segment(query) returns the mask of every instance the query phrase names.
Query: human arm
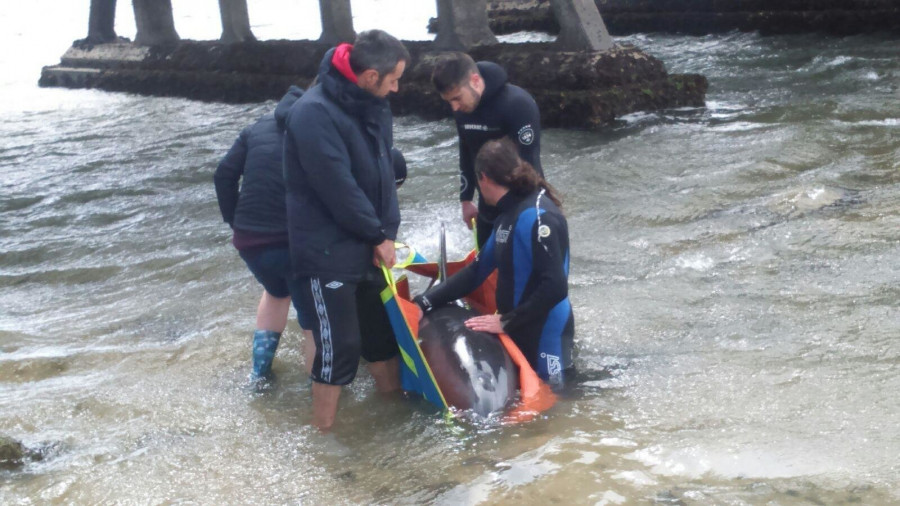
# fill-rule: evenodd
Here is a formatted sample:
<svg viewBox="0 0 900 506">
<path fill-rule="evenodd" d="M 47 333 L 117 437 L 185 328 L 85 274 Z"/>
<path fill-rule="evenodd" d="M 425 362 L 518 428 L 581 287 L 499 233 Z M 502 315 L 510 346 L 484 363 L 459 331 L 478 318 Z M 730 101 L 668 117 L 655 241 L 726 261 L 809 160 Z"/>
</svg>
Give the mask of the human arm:
<svg viewBox="0 0 900 506">
<path fill-rule="evenodd" d="M 473 200 L 477 183 L 475 178 L 474 169 L 474 159 L 468 146 L 468 142 L 463 130 L 458 127 L 459 147 L 460 187 L 459 194 L 459 199 L 461 202 Z"/>
<path fill-rule="evenodd" d="M 477 183 L 474 171 L 474 162 L 463 130 L 458 128 L 459 144 L 460 186 L 459 198 L 461 205 L 461 215 L 464 222 L 469 229 L 472 229 L 473 221 L 478 216 L 478 210 L 477 205 L 473 202 L 475 190 Z"/>
<path fill-rule="evenodd" d="M 481 252 L 475 257 L 474 261 L 446 280 L 438 284 L 424 293 L 414 298 L 414 302 L 426 313 L 432 309 L 441 306 L 465 296 L 479 287 L 496 268 L 495 261 L 493 234 L 491 235 Z"/>
<path fill-rule="evenodd" d="M 243 174 L 248 148 L 247 141 L 249 134 L 250 127 L 246 127 L 240 134 L 216 168 L 213 179 L 219 208 L 224 222 L 233 225 L 235 212 L 239 196 L 239 183 Z"/>
<path fill-rule="evenodd" d="M 540 113 L 537 105 L 533 98 L 524 90 L 516 87 L 511 95 L 509 106 L 504 109 L 508 111 L 505 128 L 507 136 L 514 141 L 518 149 L 520 157 L 531 164 L 543 178 L 543 172 L 540 160 L 540 144 L 541 136 Z"/>
<path fill-rule="evenodd" d="M 471 231 L 473 227 L 478 214 L 478 209 L 476 204 L 470 200 L 468 201 L 461 201 L 461 212 L 463 220 Z"/>
<path fill-rule="evenodd" d="M 386 239 L 374 248 L 373 257 L 373 264 L 377 267 L 383 265 L 388 268 L 391 268 L 396 263 L 395 248 L 395 241 L 392 239 Z"/>
</svg>

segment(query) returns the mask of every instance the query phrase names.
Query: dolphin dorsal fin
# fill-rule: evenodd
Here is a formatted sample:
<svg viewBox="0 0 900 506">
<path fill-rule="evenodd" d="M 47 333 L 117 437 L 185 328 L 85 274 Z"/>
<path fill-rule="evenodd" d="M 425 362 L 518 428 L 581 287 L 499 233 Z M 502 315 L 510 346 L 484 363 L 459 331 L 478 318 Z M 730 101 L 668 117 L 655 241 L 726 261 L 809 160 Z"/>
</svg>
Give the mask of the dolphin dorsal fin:
<svg viewBox="0 0 900 506">
<path fill-rule="evenodd" d="M 439 243 L 438 277 L 438 282 L 444 282 L 447 278 L 447 261 L 446 238 L 445 223 L 441 221 Z"/>
</svg>

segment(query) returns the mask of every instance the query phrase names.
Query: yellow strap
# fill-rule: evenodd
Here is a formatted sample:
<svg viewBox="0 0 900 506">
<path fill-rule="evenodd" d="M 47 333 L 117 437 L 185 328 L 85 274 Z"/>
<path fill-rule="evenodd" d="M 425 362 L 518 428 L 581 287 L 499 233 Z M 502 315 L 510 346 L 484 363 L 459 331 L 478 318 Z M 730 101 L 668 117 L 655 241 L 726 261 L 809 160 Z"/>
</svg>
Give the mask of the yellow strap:
<svg viewBox="0 0 900 506">
<path fill-rule="evenodd" d="M 380 265 L 384 276 L 386 281 L 392 292 L 396 296 L 398 296 L 398 293 L 393 275 L 390 269 L 388 269 L 382 262 Z"/>
<path fill-rule="evenodd" d="M 409 252 L 404 260 L 400 261 L 395 264 L 393 268 L 402 269 L 407 267 L 412 264 L 417 254 L 416 250 L 410 246 L 400 242 L 394 242 L 395 250 L 403 249 L 406 248 Z"/>
</svg>

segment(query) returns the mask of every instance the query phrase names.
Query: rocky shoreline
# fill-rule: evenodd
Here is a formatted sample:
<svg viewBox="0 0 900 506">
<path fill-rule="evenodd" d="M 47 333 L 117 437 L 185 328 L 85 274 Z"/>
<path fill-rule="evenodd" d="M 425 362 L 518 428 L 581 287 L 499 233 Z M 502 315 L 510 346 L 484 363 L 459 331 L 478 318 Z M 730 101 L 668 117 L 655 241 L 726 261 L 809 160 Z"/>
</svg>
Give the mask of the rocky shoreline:
<svg viewBox="0 0 900 506">
<path fill-rule="evenodd" d="M 764 35 L 808 33 L 821 33 L 838 36 L 880 32 L 900 34 L 900 3 L 895 0 L 594 0 L 610 33 L 614 35 L 653 32 L 702 35 L 732 31 L 757 31 Z M 550 0 L 487 0 L 491 31 L 499 35 L 522 31 L 538 31 L 556 33 L 560 30 L 550 9 Z"/>
<path fill-rule="evenodd" d="M 281 41 L 226 44 L 214 41 L 184 41 L 172 46 L 142 47 L 126 41 L 96 45 L 75 44 L 63 56 L 59 65 L 44 68 L 39 82 L 41 86 L 91 88 L 156 96 L 182 97 L 195 100 L 234 103 L 256 102 L 280 98 L 290 85 L 309 86 L 328 45 L 312 41 Z M 601 52 L 559 52 L 549 43 L 523 44 L 500 44 L 475 48 L 470 52 L 475 59 L 495 61 L 507 69 L 511 81 L 530 90 L 540 107 L 543 126 L 584 129 L 598 128 L 625 114 L 678 107 L 703 107 L 708 84 L 704 76 L 694 74 L 670 75 L 661 61 L 628 45 Z M 413 60 L 401 83 L 400 92 L 392 96 L 392 107 L 396 115 L 414 114 L 430 120 L 447 117 L 450 111 L 430 85 L 430 73 L 437 54 L 428 41 L 405 42 Z"/>
</svg>

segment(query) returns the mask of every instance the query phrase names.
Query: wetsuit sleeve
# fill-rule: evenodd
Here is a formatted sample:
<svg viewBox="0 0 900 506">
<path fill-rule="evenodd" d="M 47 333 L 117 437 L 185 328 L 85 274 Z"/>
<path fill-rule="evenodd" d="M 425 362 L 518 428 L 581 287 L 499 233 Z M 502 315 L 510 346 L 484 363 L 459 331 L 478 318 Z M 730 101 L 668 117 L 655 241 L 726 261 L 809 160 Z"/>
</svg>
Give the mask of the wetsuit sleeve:
<svg viewBox="0 0 900 506">
<path fill-rule="evenodd" d="M 479 287 L 496 268 L 495 262 L 493 233 L 486 243 L 485 247 L 479 254 L 473 262 L 449 278 L 444 282 L 437 285 L 423 294 L 413 299 L 425 313 L 434 308 L 442 306 L 467 295 Z"/>
<path fill-rule="evenodd" d="M 534 325 L 541 326 L 546 315 L 561 301 L 568 295 L 567 265 L 568 259 L 567 242 L 567 227 L 562 217 L 548 213 L 542 213 L 540 221 L 533 225 L 530 235 L 532 255 L 532 275 L 537 277 L 537 284 L 526 299 L 520 301 L 516 308 L 500 317 L 504 330 L 514 335 L 518 330 Z M 550 231 L 544 237 L 540 237 L 538 223 L 546 227 L 545 231 Z"/>
<path fill-rule="evenodd" d="M 460 174 L 460 186 L 459 201 L 472 201 L 474 197 L 476 182 L 474 170 L 474 161 L 465 136 L 463 131 L 458 128 L 459 146 Z"/>
<path fill-rule="evenodd" d="M 510 100 L 506 108 L 506 133 L 517 145 L 520 157 L 531 164 L 543 178 L 543 172 L 540 160 L 540 140 L 541 136 L 540 113 L 536 102 L 526 91 L 519 88 Z"/>
<path fill-rule="evenodd" d="M 351 171 L 351 158 L 338 128 L 322 106 L 318 104 L 310 104 L 290 115 L 285 142 L 293 143 L 301 165 L 306 176 L 305 181 L 324 205 L 340 227 L 370 244 L 378 245 L 388 237 L 372 204 L 354 178 Z M 297 191 L 292 186 L 297 178 L 285 178 L 290 190 Z"/>
<path fill-rule="evenodd" d="M 239 196 L 239 182 L 243 174 L 248 148 L 248 140 L 250 127 L 246 127 L 241 133 L 225 156 L 218 165 L 214 175 L 214 181 L 218 204 L 224 222 L 233 225 L 235 212 Z"/>
</svg>

